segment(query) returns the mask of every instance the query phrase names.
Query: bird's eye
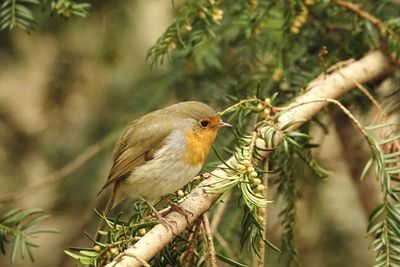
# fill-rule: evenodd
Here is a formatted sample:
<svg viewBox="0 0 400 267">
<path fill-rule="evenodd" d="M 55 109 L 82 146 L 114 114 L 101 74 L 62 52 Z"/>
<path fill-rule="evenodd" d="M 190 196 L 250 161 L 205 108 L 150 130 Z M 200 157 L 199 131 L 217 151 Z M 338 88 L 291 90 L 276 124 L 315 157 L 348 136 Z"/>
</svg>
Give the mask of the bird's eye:
<svg viewBox="0 0 400 267">
<path fill-rule="evenodd" d="M 206 127 L 210 124 L 209 123 L 207 120 L 201 120 L 200 123 L 201 127 L 205 128 Z"/>
</svg>

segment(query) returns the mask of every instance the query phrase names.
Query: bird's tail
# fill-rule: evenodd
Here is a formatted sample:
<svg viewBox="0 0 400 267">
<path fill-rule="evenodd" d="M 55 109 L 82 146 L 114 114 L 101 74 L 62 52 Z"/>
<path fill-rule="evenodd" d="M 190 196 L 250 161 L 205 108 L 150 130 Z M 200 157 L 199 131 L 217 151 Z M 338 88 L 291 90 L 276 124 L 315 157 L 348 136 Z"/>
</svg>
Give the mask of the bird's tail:
<svg viewBox="0 0 400 267">
<path fill-rule="evenodd" d="M 103 214 L 106 219 L 109 215 L 111 211 L 114 206 L 116 190 L 117 185 L 118 184 L 114 183 L 114 186 L 107 204 L 106 206 Z M 95 240 L 98 242 L 100 240 L 101 236 L 99 233 L 99 231 L 103 230 L 106 224 L 106 220 L 102 218 L 99 223 L 95 236 Z"/>
</svg>

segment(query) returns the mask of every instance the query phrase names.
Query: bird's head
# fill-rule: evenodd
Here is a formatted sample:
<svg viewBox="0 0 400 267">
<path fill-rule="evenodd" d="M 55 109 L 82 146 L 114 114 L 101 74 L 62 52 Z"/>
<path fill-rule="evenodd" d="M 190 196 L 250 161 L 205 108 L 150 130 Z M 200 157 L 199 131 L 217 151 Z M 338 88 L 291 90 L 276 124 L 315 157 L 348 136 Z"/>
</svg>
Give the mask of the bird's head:
<svg viewBox="0 0 400 267">
<path fill-rule="evenodd" d="M 212 144 L 216 137 L 219 128 L 233 127 L 231 125 L 222 121 L 219 113 L 209 106 L 203 103 L 195 101 L 189 101 L 187 102 L 183 102 L 170 106 L 167 111 L 172 115 L 179 118 L 177 127 L 182 129 L 187 138 L 187 146 L 191 154 L 189 161 L 195 164 L 203 162 L 207 156 Z"/>
<path fill-rule="evenodd" d="M 170 106 L 167 111 L 172 115 L 180 118 L 180 125 L 184 126 L 198 133 L 212 132 L 216 132 L 220 128 L 233 127 L 229 123 L 223 122 L 221 118 L 219 113 L 209 106 L 201 102 L 193 101 L 188 101 L 186 102 L 181 102 L 177 104 Z"/>
</svg>

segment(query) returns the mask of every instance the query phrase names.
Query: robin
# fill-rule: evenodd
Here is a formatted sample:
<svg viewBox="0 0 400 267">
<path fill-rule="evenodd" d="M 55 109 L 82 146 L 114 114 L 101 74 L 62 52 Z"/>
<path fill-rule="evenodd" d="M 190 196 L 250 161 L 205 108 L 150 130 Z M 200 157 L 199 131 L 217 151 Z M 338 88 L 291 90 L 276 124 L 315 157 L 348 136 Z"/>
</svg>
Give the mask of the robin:
<svg viewBox="0 0 400 267">
<path fill-rule="evenodd" d="M 99 193 L 108 187 L 112 187 L 112 192 L 104 213 L 106 217 L 113 208 L 128 196 L 143 198 L 151 208 L 158 219 L 162 222 L 163 218 L 154 208 L 150 201 L 172 193 L 181 188 L 199 173 L 208 155 L 210 149 L 216 137 L 218 129 L 224 127 L 232 127 L 231 125 L 222 121 L 219 114 L 209 106 L 203 103 L 194 101 L 188 101 L 175 104 L 162 109 L 151 112 L 131 122 L 123 132 L 116 143 L 114 151 L 113 164 L 108 176 L 108 180 Z M 99 229 L 103 228 L 104 220 L 99 224 Z"/>
</svg>

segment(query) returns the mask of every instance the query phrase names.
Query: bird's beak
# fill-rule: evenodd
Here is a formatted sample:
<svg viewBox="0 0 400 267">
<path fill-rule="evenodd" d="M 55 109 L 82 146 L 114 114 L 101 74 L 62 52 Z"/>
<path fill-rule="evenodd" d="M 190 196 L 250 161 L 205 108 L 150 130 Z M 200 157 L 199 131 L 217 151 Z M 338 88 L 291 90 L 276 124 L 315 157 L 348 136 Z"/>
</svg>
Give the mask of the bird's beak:
<svg viewBox="0 0 400 267">
<path fill-rule="evenodd" d="M 221 121 L 219 125 L 220 128 L 232 128 L 233 126 L 231 124 Z"/>
</svg>

